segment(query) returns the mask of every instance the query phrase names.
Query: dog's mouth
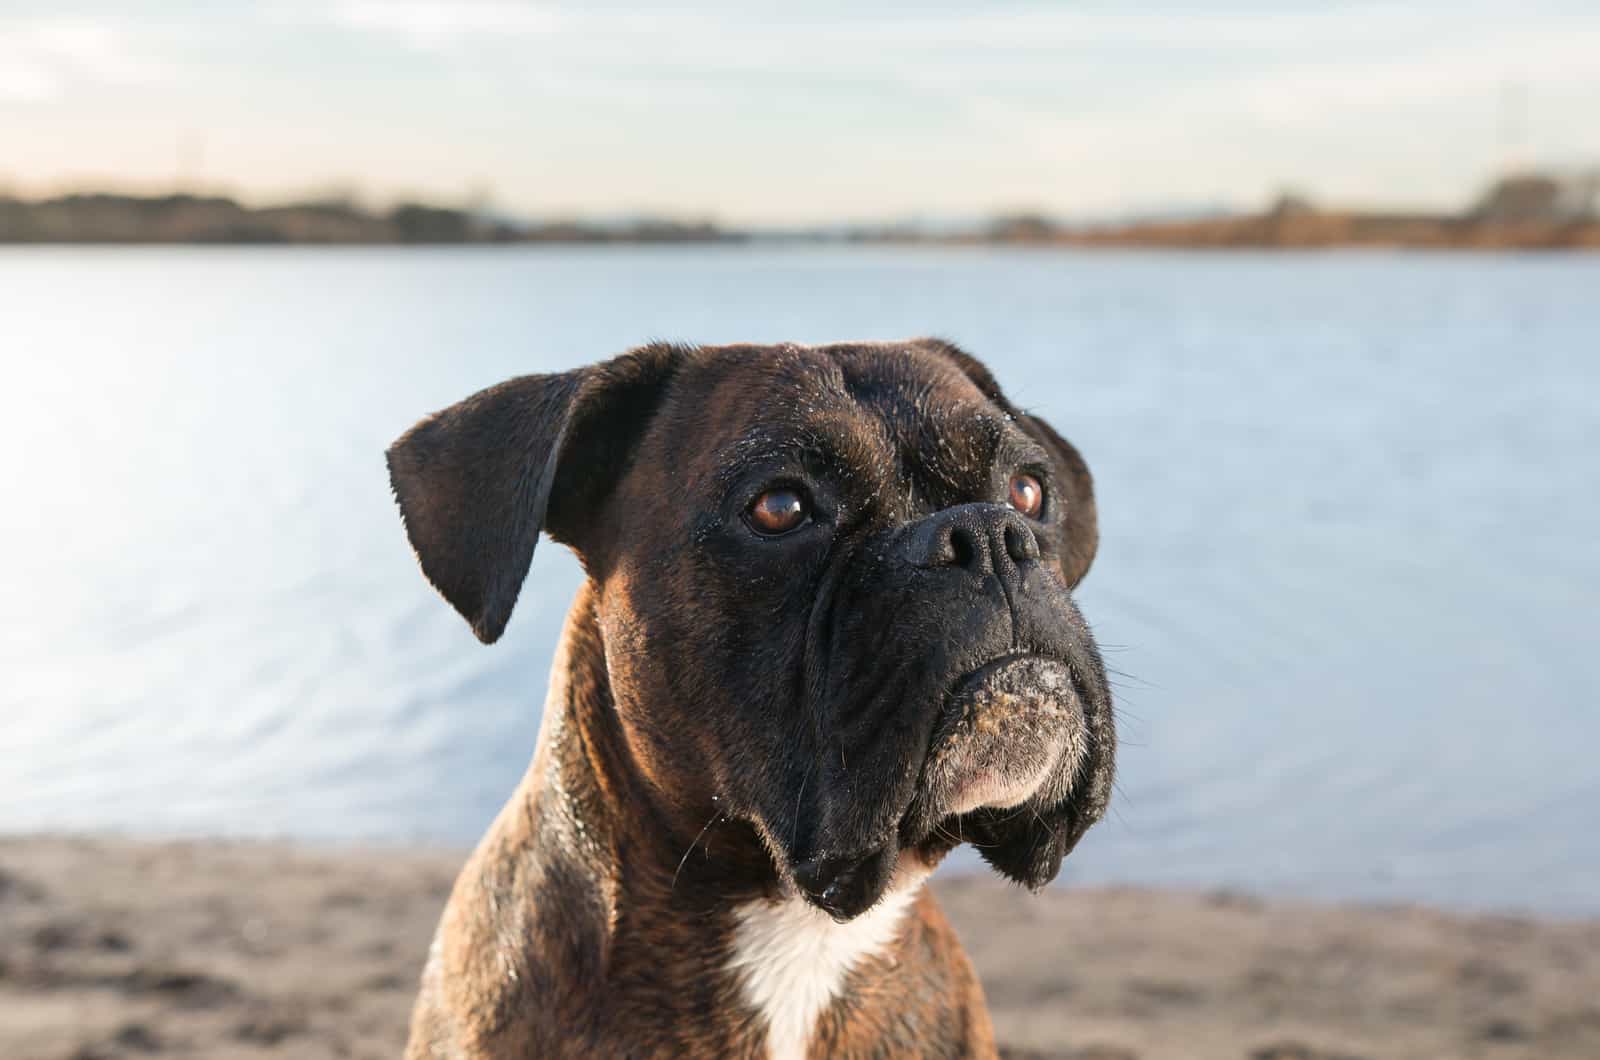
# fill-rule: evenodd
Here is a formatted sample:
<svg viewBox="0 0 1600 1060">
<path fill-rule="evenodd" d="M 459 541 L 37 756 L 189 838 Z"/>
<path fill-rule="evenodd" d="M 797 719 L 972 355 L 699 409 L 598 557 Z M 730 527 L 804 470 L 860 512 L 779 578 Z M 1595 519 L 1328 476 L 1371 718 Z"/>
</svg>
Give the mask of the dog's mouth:
<svg viewBox="0 0 1600 1060">
<path fill-rule="evenodd" d="M 1085 756 L 1087 743 L 1083 701 L 1076 688 L 1071 668 L 1062 660 L 1035 654 L 1013 654 L 992 661 L 959 679 L 945 697 L 939 722 L 935 725 L 912 799 L 891 839 L 860 855 L 814 859 L 793 867 L 795 881 L 810 902 L 842 921 L 858 915 L 894 884 L 895 877 L 931 868 L 951 848 L 982 833 L 987 821 L 1027 811 L 1027 806 L 1053 806 L 1067 798 Z"/>
<path fill-rule="evenodd" d="M 1064 798 L 1085 749 L 1083 709 L 1069 665 L 1057 659 L 1034 654 L 1019 654 L 992 661 L 960 680 L 948 696 L 940 723 L 935 729 L 913 800 L 902 828 L 902 836 L 915 841 L 940 823 L 979 810 L 1006 810 L 1032 800 L 1052 804 Z"/>
</svg>

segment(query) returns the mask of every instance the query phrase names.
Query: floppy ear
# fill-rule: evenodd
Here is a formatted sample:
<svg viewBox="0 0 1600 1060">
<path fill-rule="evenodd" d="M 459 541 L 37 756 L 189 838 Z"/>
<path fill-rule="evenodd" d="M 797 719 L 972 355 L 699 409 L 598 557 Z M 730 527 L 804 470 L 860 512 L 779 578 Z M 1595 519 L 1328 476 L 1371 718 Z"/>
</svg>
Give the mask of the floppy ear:
<svg viewBox="0 0 1600 1060">
<path fill-rule="evenodd" d="M 1064 575 L 1069 587 L 1076 587 L 1088 572 L 1097 550 L 1098 528 L 1092 476 L 1081 454 L 1042 418 L 1020 411 L 1006 399 L 992 375 L 980 361 L 953 344 L 937 338 L 916 339 L 916 343 L 949 359 L 987 396 L 1015 419 L 1021 428 L 1042 445 L 1050 455 L 1057 492 L 1065 490 L 1065 496 L 1057 496 L 1062 512 L 1062 537 L 1059 550 Z"/>
<path fill-rule="evenodd" d="M 426 577 L 487 644 L 503 633 L 527 573 L 541 529 L 581 550 L 585 522 L 616 481 L 685 350 L 652 345 L 595 366 L 558 374 L 525 376 L 491 387 L 422 420 L 392 444 L 386 454 L 391 483 L 407 534 Z"/>
</svg>

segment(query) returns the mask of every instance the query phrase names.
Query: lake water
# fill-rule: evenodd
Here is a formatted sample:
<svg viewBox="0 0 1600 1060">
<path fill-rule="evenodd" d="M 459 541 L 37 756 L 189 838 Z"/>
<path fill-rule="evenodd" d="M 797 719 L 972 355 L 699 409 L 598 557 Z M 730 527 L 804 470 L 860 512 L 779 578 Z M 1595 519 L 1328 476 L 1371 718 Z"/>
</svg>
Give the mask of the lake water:
<svg viewBox="0 0 1600 1060">
<path fill-rule="evenodd" d="M 516 782 L 532 752 L 550 654 L 579 573 L 563 549 L 542 546 L 507 637 L 484 649 L 419 576 L 388 494 L 381 451 L 417 417 L 509 375 L 575 366 L 656 337 L 709 342 L 950 336 L 986 359 L 1013 397 L 1048 418 L 1082 448 L 1098 477 L 1103 545 L 1079 599 L 1117 671 L 1124 741 L 1116 811 L 1067 863 L 1068 881 L 1225 885 L 1282 894 L 1600 913 L 1600 473 L 1600 257 L 1141 254 L 851 249 L 534 249 L 414 250 L 9 249 L 0 259 L 0 827 L 473 842 Z"/>
</svg>

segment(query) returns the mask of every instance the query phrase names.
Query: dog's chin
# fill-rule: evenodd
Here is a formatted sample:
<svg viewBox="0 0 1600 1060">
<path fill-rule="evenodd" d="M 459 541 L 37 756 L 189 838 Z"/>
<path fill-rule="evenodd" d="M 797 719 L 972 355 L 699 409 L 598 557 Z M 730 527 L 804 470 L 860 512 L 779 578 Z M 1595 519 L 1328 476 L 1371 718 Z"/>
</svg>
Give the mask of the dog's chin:
<svg viewBox="0 0 1600 1060">
<path fill-rule="evenodd" d="M 1057 659 L 1036 655 L 1019 655 L 992 662 L 962 680 L 952 692 L 945 711 L 946 721 L 935 734 L 907 822 L 927 825 L 982 810 L 1008 810 L 1030 802 L 1053 805 L 1065 797 L 1085 748 L 1083 709 L 1068 666 Z"/>
<path fill-rule="evenodd" d="M 1014 655 L 989 663 L 958 682 L 944 705 L 944 721 L 936 730 L 912 800 L 893 840 L 850 857 L 822 858 L 792 866 L 792 878 L 803 897 L 840 922 L 857 917 L 918 872 L 924 875 L 953 847 L 966 840 L 979 842 L 1014 815 L 1029 813 L 1028 807 L 1054 807 L 1066 799 L 1086 749 L 1084 710 L 1066 663 L 1039 655 Z M 1035 873 L 1008 874 L 1036 886 Z"/>
</svg>

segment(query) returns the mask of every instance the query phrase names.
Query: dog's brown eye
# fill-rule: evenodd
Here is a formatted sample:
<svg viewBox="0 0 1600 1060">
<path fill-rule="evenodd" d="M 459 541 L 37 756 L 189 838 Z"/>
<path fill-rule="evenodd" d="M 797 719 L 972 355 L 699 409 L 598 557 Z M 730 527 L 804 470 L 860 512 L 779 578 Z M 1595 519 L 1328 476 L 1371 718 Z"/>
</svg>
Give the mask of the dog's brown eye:
<svg viewBox="0 0 1600 1060">
<path fill-rule="evenodd" d="M 1042 486 L 1034 476 L 1024 473 L 1020 473 L 1010 478 L 1008 504 L 1022 514 L 1031 518 L 1038 518 L 1042 511 L 1044 495 Z"/>
<path fill-rule="evenodd" d="M 748 512 L 747 519 L 754 530 L 765 535 L 780 535 L 795 529 L 805 520 L 807 513 L 806 502 L 796 490 L 785 488 L 778 488 L 767 491 L 755 499 Z"/>
</svg>

